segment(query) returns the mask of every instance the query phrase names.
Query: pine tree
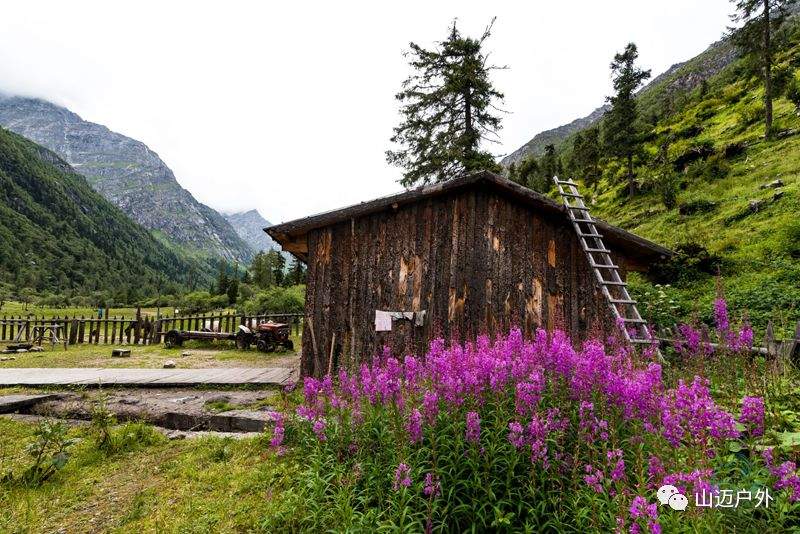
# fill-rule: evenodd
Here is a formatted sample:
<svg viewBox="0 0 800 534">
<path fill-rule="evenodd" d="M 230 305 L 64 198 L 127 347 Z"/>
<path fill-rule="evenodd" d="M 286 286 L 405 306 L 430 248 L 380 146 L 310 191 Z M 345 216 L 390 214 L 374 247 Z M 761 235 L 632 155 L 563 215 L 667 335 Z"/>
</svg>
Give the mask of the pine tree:
<svg viewBox="0 0 800 534">
<path fill-rule="evenodd" d="M 219 263 L 218 271 L 217 282 L 215 289 L 215 293 L 219 295 L 223 295 L 227 293 L 229 281 L 228 272 L 228 266 L 226 262 L 221 260 Z"/>
<path fill-rule="evenodd" d="M 454 21 L 447 39 L 430 50 L 412 42 L 408 54 L 414 73 L 403 83 L 402 90 L 395 96 L 401 103 L 402 123 L 395 128 L 391 141 L 401 147 L 398 151 L 386 151 L 387 162 L 405 169 L 401 183 L 408 188 L 416 184 L 445 181 L 466 171 L 482 169 L 500 170 L 492 155 L 480 149 L 481 141 L 496 142 L 496 133 L 500 128 L 500 118 L 495 112 L 494 101 L 502 101 L 504 95 L 495 89 L 489 78 L 490 71 L 499 68 L 489 65 L 483 47 L 491 32 L 493 20 L 479 40 L 462 36 Z"/>
<path fill-rule="evenodd" d="M 650 71 L 639 69 L 635 64 L 638 57 L 638 51 L 635 43 L 629 43 L 623 52 L 616 54 L 610 66 L 612 72 L 613 86 L 616 92 L 615 96 L 607 97 L 607 101 L 611 104 L 612 108 L 606 115 L 603 122 L 603 144 L 607 153 L 612 156 L 625 159 L 627 164 L 627 171 L 628 193 L 632 197 L 636 191 L 633 168 L 633 159 L 642 146 L 637 122 L 638 114 L 635 93 L 642 83 L 651 76 Z"/>
<path fill-rule="evenodd" d="M 599 139 L 599 131 L 597 127 L 592 127 L 577 133 L 573 140 L 573 149 L 570 162 L 572 170 L 579 178 L 583 179 L 584 183 L 587 187 L 595 187 L 600 177 L 600 169 L 599 165 L 601 153 Z"/>
<path fill-rule="evenodd" d="M 252 261 L 250 269 L 252 273 L 253 282 L 261 289 L 265 289 L 275 285 L 275 281 L 271 264 L 266 253 L 262 251 L 256 254 Z"/>
<path fill-rule="evenodd" d="M 789 8 L 798 0 L 731 0 L 735 7 L 735 12 L 731 17 L 734 22 L 743 24 L 740 28 L 734 28 L 730 30 L 736 44 L 747 53 L 759 56 L 761 72 L 764 80 L 765 128 L 765 138 L 770 139 L 772 135 L 773 105 L 773 89 L 772 70 L 773 54 L 772 33 L 783 21 L 787 15 Z"/>
<path fill-rule="evenodd" d="M 302 284 L 306 283 L 306 269 L 302 262 L 296 259 L 293 259 L 288 271 L 285 282 L 287 286 Z"/>
</svg>

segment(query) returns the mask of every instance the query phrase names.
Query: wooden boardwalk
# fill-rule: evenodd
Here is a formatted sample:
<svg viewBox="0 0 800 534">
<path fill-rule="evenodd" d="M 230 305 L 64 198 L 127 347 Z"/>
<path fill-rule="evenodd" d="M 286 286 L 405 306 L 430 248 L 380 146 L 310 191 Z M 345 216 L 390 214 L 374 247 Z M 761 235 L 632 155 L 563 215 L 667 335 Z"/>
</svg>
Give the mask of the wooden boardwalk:
<svg viewBox="0 0 800 534">
<path fill-rule="evenodd" d="M 150 369 L 128 368 L 8 368 L 0 369 L 0 386 L 48 386 L 55 385 L 74 386 L 78 385 L 93 386 L 166 387 L 184 387 L 198 385 L 255 385 L 278 386 L 287 385 L 292 379 L 292 368 L 228 368 L 206 369 Z"/>
</svg>

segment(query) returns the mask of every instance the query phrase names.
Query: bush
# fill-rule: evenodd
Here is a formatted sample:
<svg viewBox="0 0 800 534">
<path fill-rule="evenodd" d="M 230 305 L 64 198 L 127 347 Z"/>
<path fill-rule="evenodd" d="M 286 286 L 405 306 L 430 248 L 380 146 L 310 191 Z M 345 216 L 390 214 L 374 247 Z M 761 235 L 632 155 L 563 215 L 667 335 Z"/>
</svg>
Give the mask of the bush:
<svg viewBox="0 0 800 534">
<path fill-rule="evenodd" d="M 25 469 L 17 478 L 10 472 L 3 477 L 4 482 L 19 482 L 24 484 L 39 485 L 48 479 L 65 466 L 70 457 L 70 450 L 78 439 L 68 438 L 68 429 L 64 421 L 44 420 L 39 423 L 33 433 L 34 440 L 27 446 L 26 451 L 32 459 L 32 464 Z"/>
<path fill-rule="evenodd" d="M 692 163 L 688 166 L 686 172 L 689 177 L 693 179 L 701 179 L 707 181 L 712 181 L 721 179 L 727 176 L 730 171 L 730 164 L 725 160 L 724 153 L 718 153 L 709 157 L 705 160 L 699 160 Z"/>
<path fill-rule="evenodd" d="M 250 299 L 245 302 L 242 306 L 247 314 L 282 313 L 302 313 L 305 308 L 305 285 L 295 285 L 297 286 L 286 287 L 274 286 L 264 291 L 258 292 Z"/>
<path fill-rule="evenodd" d="M 718 203 L 705 199 L 697 199 L 685 202 L 684 202 L 679 205 L 678 210 L 681 215 L 691 215 L 710 212 L 716 209 Z"/>
<path fill-rule="evenodd" d="M 182 313 L 193 313 L 204 312 L 227 307 L 228 303 L 228 299 L 227 295 L 212 295 L 204 290 L 185 294 L 179 301 L 179 307 Z"/>
<path fill-rule="evenodd" d="M 578 351 L 563 333 L 548 334 L 540 330 L 532 341 L 524 341 L 519 330 L 492 342 L 484 336 L 471 343 L 446 347 L 442 340 L 434 341 L 425 357 L 406 356 L 402 361 L 386 354 L 352 374 L 342 370 L 337 377 L 305 378 L 302 403 L 294 413 L 272 413 L 272 447 L 296 466 L 287 500 L 260 525 L 266 531 L 508 531 L 593 532 L 764 531 L 794 524 L 800 517 L 795 494 L 782 490 L 771 508 L 754 511 L 752 502 L 733 510 L 693 508 L 691 513 L 672 512 L 667 506 L 658 507 L 654 492 L 663 484 L 677 485 L 694 506 L 695 496 L 709 496 L 715 487 L 732 490 L 774 483 L 778 489 L 800 482 L 793 466 L 779 473 L 752 452 L 764 428 L 763 398 L 747 396 L 739 419 L 712 399 L 709 381 L 698 376 L 669 385 L 651 354 L 636 354 L 620 346 L 591 341 Z M 704 344 L 680 344 L 682 359 L 707 359 Z M 731 349 L 714 357 L 731 369 L 747 359 Z M 737 343 L 747 343 L 747 331 L 736 332 Z"/>
<path fill-rule="evenodd" d="M 650 277 L 658 283 L 667 284 L 684 283 L 698 280 L 717 273 L 722 266 L 723 261 L 721 257 L 715 254 L 711 254 L 705 247 L 696 243 L 685 243 L 677 245 L 674 249 L 675 254 L 665 261 L 653 265 L 650 271 Z"/>
<path fill-rule="evenodd" d="M 744 107 L 742 111 L 739 112 L 738 117 L 738 126 L 740 131 L 744 131 L 752 125 L 764 120 L 765 114 L 765 107 L 763 102 L 758 101 Z"/>
</svg>

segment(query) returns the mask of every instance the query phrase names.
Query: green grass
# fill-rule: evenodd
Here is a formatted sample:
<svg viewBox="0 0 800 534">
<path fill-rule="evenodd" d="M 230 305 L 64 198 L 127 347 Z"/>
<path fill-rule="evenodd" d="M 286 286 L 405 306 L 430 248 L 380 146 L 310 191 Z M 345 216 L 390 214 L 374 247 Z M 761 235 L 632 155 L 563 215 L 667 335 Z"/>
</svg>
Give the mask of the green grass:
<svg viewBox="0 0 800 534">
<path fill-rule="evenodd" d="M 182 348 L 167 349 L 162 345 L 126 345 L 122 347 L 131 349 L 131 357 L 111 358 L 112 345 L 77 345 L 69 346 L 66 351 L 59 345 L 54 350 L 45 344 L 45 352 L 33 352 L 1 355 L 4 357 L 14 356 L 14 361 L 0 361 L 0 368 L 18 368 L 27 367 L 38 368 L 53 367 L 57 368 L 72 367 L 143 368 L 160 368 L 167 359 L 174 360 L 177 368 L 251 367 L 292 366 L 299 356 L 292 352 L 262 353 L 253 348 L 246 351 L 238 350 L 232 343 L 218 342 L 209 343 L 201 342 L 186 342 Z M 295 346 L 300 346 L 300 338 L 293 338 Z M 181 356 L 185 352 L 190 352 L 189 356 Z"/>
<path fill-rule="evenodd" d="M 65 468 L 40 487 L 24 487 L 0 483 L 0 532 L 97 532 L 241 532 L 257 530 L 273 499 L 278 499 L 277 486 L 288 477 L 293 465 L 289 462 L 265 455 L 268 446 L 260 439 L 233 440 L 220 438 L 206 438 L 176 441 L 159 440 L 132 451 L 109 456 L 97 449 L 88 429 L 72 429 L 72 435 L 81 439 Z M 33 425 L 0 418 L 0 473 L 11 471 L 19 472 L 29 461 L 23 449 L 31 439 Z"/>
</svg>

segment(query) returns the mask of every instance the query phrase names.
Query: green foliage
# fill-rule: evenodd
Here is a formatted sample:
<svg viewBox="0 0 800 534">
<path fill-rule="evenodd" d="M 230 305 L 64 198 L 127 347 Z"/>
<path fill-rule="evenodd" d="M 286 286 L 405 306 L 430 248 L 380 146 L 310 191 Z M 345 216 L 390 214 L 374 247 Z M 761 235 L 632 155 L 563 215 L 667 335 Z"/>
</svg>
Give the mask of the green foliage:
<svg viewBox="0 0 800 534">
<path fill-rule="evenodd" d="M 653 266 L 650 274 L 653 279 L 663 283 L 685 283 L 703 279 L 718 272 L 722 264 L 722 258 L 709 252 L 704 246 L 696 243 L 684 243 L 674 246 L 675 254 L 668 259 Z"/>
<path fill-rule="evenodd" d="M 179 301 L 177 306 L 183 314 L 188 314 L 223 309 L 228 305 L 228 295 L 212 295 L 208 292 L 204 291 L 195 291 L 184 295 Z"/>
<path fill-rule="evenodd" d="M 307 276 L 307 271 L 305 266 L 302 262 L 295 258 L 294 257 L 284 280 L 284 285 L 291 286 L 305 284 Z"/>
<path fill-rule="evenodd" d="M 257 293 L 251 298 L 241 305 L 247 314 L 282 313 L 302 313 L 305 308 L 305 285 L 296 285 L 288 287 L 273 286 Z"/>
<path fill-rule="evenodd" d="M 270 250 L 266 252 L 259 252 L 254 258 L 251 264 L 250 269 L 253 283 L 260 288 L 265 289 L 275 285 L 282 285 L 284 281 L 285 259 L 281 253 L 275 250 Z"/>
<path fill-rule="evenodd" d="M 489 66 L 483 47 L 491 32 L 491 23 L 479 40 L 462 36 L 454 21 L 447 39 L 441 42 L 433 49 L 426 49 L 412 42 L 408 54 L 413 73 L 403 84 L 403 90 L 395 96 L 401 104 L 402 123 L 395 128 L 391 141 L 401 147 L 395 151 L 389 150 L 386 154 L 387 161 L 406 170 L 401 182 L 406 188 L 418 183 L 440 182 L 468 171 L 483 169 L 498 170 L 492 154 L 480 150 L 482 140 L 494 141 L 493 137 L 500 128 L 500 117 L 495 114 L 494 102 L 502 100 L 504 96 L 493 87 L 488 74 L 497 67 Z"/>
<path fill-rule="evenodd" d="M 638 57 L 638 51 L 635 43 L 629 43 L 623 52 L 616 54 L 611 64 L 613 84 L 616 94 L 606 100 L 613 106 L 604 119 L 602 133 L 604 149 L 606 155 L 627 160 L 628 165 L 627 176 L 629 196 L 633 196 L 635 189 L 633 170 L 633 159 L 641 149 L 639 118 L 635 94 L 642 83 L 650 77 L 650 71 L 639 69 L 635 64 Z"/>
<path fill-rule="evenodd" d="M 38 424 L 33 433 L 33 440 L 26 448 L 26 452 L 31 458 L 31 464 L 27 467 L 17 476 L 10 472 L 4 476 L 4 482 L 16 482 L 28 485 L 39 485 L 51 477 L 65 466 L 70 457 L 70 450 L 77 440 L 68 436 L 68 429 L 64 421 L 44 420 Z"/>
<path fill-rule="evenodd" d="M 601 150 L 599 132 L 599 128 L 593 127 L 577 133 L 574 138 L 570 162 L 570 166 L 574 175 L 578 178 L 581 178 L 587 187 L 595 187 L 600 177 L 600 166 Z"/>
<path fill-rule="evenodd" d="M 708 181 L 718 180 L 726 177 L 730 171 L 730 165 L 726 160 L 723 153 L 717 153 L 704 160 L 698 160 L 689 164 L 686 170 L 686 175 L 690 178 L 694 180 L 700 179 Z"/>
</svg>

